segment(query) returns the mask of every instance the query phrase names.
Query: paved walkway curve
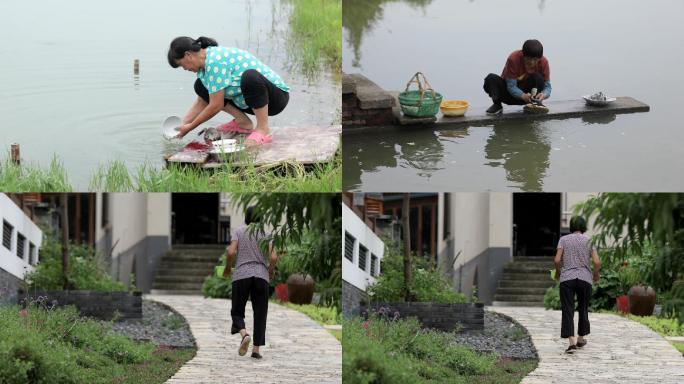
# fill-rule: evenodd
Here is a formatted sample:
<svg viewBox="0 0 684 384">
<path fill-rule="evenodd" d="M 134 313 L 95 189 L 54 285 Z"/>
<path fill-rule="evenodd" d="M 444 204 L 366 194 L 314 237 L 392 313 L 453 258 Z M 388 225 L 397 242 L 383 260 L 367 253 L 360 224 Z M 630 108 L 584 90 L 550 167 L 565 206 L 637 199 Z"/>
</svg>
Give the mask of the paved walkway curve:
<svg viewBox="0 0 684 384">
<path fill-rule="evenodd" d="M 581 350 L 571 355 L 563 353 L 567 347 L 567 340 L 560 338 L 561 311 L 547 311 L 542 308 L 516 307 L 498 307 L 494 306 L 487 309 L 510 316 L 526 328 L 531 336 L 540 358 L 539 366 L 522 380 L 523 384 L 544 384 L 577 382 L 592 383 L 650 383 L 665 384 L 684 383 L 684 357 L 663 338 L 643 325 L 616 315 L 590 313 L 591 334 L 587 336 L 588 344 Z"/>
<path fill-rule="evenodd" d="M 262 361 L 250 358 L 251 348 L 247 356 L 239 356 L 237 352 L 240 339 L 239 335 L 230 335 L 230 300 L 220 299 L 207 299 L 199 296 L 145 295 L 146 299 L 158 301 L 169 305 L 185 317 L 189 324 L 198 346 L 197 355 L 183 366 L 167 383 L 342 383 L 342 354 L 341 343 L 321 326 L 301 313 L 273 303 L 269 303 L 266 334 L 266 345 L 261 347 Z M 252 304 L 248 302 L 246 310 L 246 322 L 248 333 L 252 330 Z"/>
</svg>

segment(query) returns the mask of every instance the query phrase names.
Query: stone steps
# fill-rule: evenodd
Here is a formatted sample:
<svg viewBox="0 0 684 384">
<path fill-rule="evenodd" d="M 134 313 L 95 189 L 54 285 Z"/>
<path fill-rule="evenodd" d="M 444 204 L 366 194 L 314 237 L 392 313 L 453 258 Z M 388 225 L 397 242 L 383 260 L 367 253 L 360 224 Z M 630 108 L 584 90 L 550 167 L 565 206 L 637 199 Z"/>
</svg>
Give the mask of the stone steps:
<svg viewBox="0 0 684 384">
<path fill-rule="evenodd" d="M 201 290 L 202 284 L 206 277 L 212 274 L 215 266 L 218 264 L 220 258 L 225 252 L 225 245 L 175 245 L 161 259 L 159 268 L 157 271 L 153 289 L 156 292 L 163 292 L 176 294 L 201 294 Z"/>
<path fill-rule="evenodd" d="M 533 295 L 537 296 L 539 295 L 543 296 L 548 288 L 548 287 L 499 287 L 496 293 L 498 295 Z"/>
<path fill-rule="evenodd" d="M 538 306 L 543 305 L 543 300 L 544 294 L 531 295 L 511 294 L 501 294 L 497 292 L 494 297 L 495 301 L 513 302 L 517 301 L 526 302 L 537 302 Z"/>
<path fill-rule="evenodd" d="M 550 281 L 540 280 L 515 280 L 503 279 L 499 281 L 499 288 L 543 288 L 545 289 L 553 285 L 553 281 L 549 280 Z"/>
<path fill-rule="evenodd" d="M 553 258 L 546 256 L 524 256 L 520 257 L 514 257 L 514 261 L 505 266 L 494 297 L 493 305 L 518 306 L 543 306 L 543 298 L 546 290 L 554 284 L 550 277 L 549 270 L 554 268 Z"/>
</svg>

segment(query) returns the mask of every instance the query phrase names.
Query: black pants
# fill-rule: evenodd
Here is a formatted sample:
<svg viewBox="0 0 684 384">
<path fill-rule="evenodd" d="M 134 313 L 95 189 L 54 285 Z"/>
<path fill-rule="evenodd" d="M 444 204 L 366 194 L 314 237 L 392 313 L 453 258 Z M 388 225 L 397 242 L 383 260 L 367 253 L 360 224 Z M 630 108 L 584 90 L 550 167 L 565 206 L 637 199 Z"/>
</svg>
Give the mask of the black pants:
<svg viewBox="0 0 684 384">
<path fill-rule="evenodd" d="M 232 321 L 231 334 L 239 333 L 240 329 L 245 329 L 245 308 L 248 298 L 251 298 L 252 306 L 254 314 L 253 331 L 253 345 L 258 346 L 265 345 L 265 334 L 268 306 L 269 283 L 264 279 L 253 277 L 245 279 L 242 279 L 232 282 L 232 300 L 231 315 Z"/>
<path fill-rule="evenodd" d="M 261 108 L 268 105 L 268 112 L 269 116 L 276 115 L 283 111 L 289 101 L 289 93 L 282 90 L 272 83 L 258 71 L 252 69 L 242 72 L 240 87 L 246 103 L 249 107 L 246 109 L 238 108 L 231 99 L 225 98 L 224 105 L 230 104 L 244 112 L 249 114 L 254 115 L 253 109 Z M 195 82 L 194 87 L 196 94 L 206 102 L 209 103 L 209 95 L 208 90 L 198 78 Z"/>
<path fill-rule="evenodd" d="M 522 105 L 526 104 L 524 101 L 513 96 L 508 91 L 506 81 L 501 76 L 491 73 L 484 79 L 484 91 L 492 98 L 493 102 L 503 103 L 509 105 Z M 530 93 L 533 88 L 537 88 L 538 92 L 542 92 L 545 83 L 543 75 L 539 73 L 526 76 L 522 81 L 518 81 L 518 86 L 524 93 Z"/>
<path fill-rule="evenodd" d="M 575 294 L 578 302 L 577 309 L 579 315 L 578 328 L 578 336 L 584 336 L 590 334 L 590 325 L 588 317 L 588 309 L 592 291 L 592 285 L 585 281 L 578 279 L 560 282 L 560 296 L 562 311 L 561 338 L 566 338 L 574 336 L 574 323 L 575 301 Z"/>
</svg>

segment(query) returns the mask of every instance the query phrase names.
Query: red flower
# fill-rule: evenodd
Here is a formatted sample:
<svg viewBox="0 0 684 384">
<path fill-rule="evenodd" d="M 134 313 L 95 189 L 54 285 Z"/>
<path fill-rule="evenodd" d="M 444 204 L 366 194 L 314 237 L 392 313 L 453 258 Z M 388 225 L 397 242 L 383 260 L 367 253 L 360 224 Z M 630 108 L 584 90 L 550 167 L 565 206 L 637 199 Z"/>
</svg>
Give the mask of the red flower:
<svg viewBox="0 0 684 384">
<path fill-rule="evenodd" d="M 25 318 L 28 317 L 28 310 L 26 309 L 21 309 L 19 315 L 20 313 L 20 316 Z"/>
<path fill-rule="evenodd" d="M 364 321 L 363 323 L 363 327 L 367 330 L 369 326 L 369 321 Z"/>
</svg>

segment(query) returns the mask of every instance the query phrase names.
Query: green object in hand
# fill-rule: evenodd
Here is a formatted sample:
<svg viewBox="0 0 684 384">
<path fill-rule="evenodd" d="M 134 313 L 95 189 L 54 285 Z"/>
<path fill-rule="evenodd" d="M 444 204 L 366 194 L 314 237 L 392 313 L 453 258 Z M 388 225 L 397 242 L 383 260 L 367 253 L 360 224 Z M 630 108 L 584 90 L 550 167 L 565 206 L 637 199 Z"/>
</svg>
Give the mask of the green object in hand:
<svg viewBox="0 0 684 384">
<path fill-rule="evenodd" d="M 216 266 L 214 269 L 215 273 L 217 277 L 223 277 L 224 269 L 225 271 L 225 266 Z"/>
<path fill-rule="evenodd" d="M 550 275 L 552 280 L 555 280 L 555 271 L 557 270 L 553 269 L 550 269 Z"/>
</svg>

